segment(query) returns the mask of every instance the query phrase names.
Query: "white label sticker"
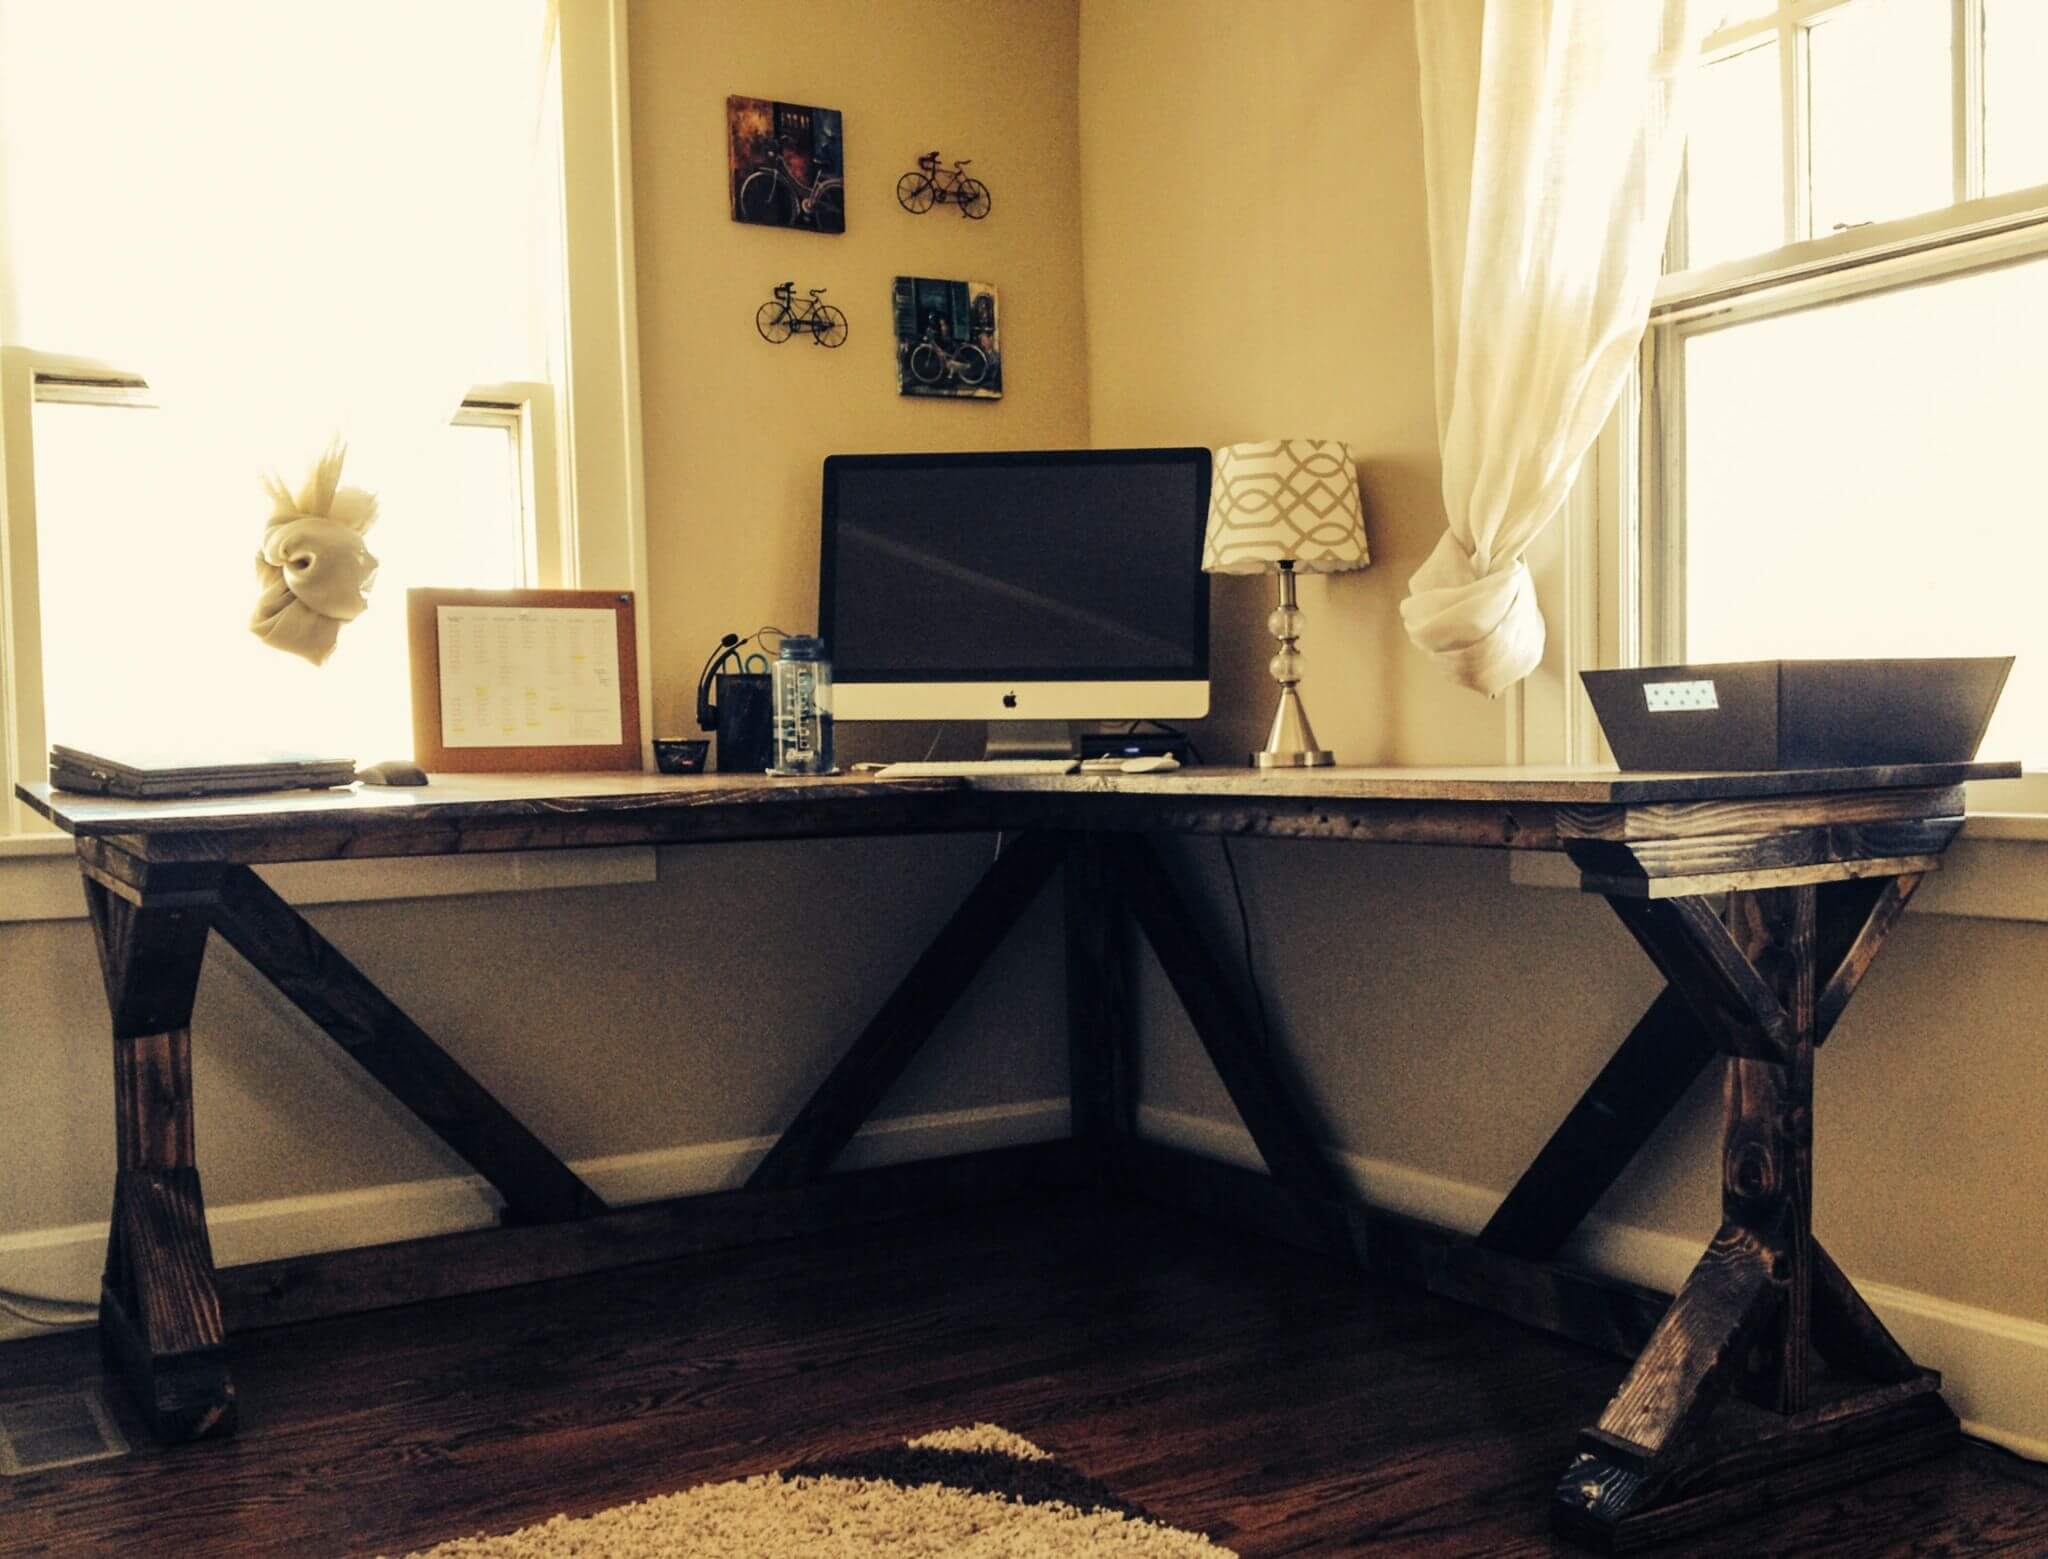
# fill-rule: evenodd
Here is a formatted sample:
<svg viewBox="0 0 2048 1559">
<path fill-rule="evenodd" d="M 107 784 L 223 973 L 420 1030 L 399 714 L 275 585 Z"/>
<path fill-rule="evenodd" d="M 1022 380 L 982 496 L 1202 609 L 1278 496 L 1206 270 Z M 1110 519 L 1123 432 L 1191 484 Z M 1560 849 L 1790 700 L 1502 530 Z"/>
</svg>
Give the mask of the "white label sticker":
<svg viewBox="0 0 2048 1559">
<path fill-rule="evenodd" d="M 1718 708 L 1715 685 L 1711 679 L 1643 684 L 1648 712 L 1652 713 L 1682 711 L 1713 710 Z"/>
</svg>

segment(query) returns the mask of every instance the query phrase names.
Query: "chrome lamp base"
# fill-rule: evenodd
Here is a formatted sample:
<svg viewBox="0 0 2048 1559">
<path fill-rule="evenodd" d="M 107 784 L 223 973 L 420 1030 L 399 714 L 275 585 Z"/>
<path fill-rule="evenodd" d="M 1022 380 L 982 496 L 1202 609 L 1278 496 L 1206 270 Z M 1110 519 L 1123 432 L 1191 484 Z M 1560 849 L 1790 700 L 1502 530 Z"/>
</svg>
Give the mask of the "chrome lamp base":
<svg viewBox="0 0 2048 1559">
<path fill-rule="evenodd" d="M 1297 690 L 1302 663 L 1295 647 L 1302 617 L 1297 604 L 1294 564 L 1283 561 L 1279 567 L 1279 604 L 1269 618 L 1269 629 L 1281 643 L 1268 668 L 1280 687 L 1280 699 L 1265 748 L 1251 755 L 1250 765 L 1263 769 L 1323 767 L 1335 764 L 1334 754 L 1318 746 Z"/>
<path fill-rule="evenodd" d="M 1251 765 L 1261 768 L 1295 768 L 1328 766 L 1334 764 L 1334 753 L 1318 747 L 1294 682 L 1289 682 L 1282 685 L 1280 700 L 1266 748 L 1251 755 Z"/>
</svg>

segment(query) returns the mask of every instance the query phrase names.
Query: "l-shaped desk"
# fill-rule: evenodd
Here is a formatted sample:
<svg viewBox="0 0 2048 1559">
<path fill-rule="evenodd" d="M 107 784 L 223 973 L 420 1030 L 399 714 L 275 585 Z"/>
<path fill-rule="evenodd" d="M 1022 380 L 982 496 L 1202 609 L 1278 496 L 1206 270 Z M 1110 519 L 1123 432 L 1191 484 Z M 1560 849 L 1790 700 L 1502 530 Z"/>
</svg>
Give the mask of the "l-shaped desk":
<svg viewBox="0 0 2048 1559">
<path fill-rule="evenodd" d="M 21 798 L 75 837 L 113 1020 L 118 1167 L 100 1322 L 103 1345 L 159 1437 L 179 1440 L 232 1431 L 236 1402 L 223 1341 L 228 1331 L 481 1289 L 1015 1195 L 1022 1189 L 1097 1185 L 1227 1220 L 1635 1358 L 1633 1368 L 1564 1471 L 1551 1507 L 1557 1529 L 1601 1548 L 1638 1547 L 1948 1449 L 1960 1433 L 1934 1373 L 1917 1367 L 1811 1232 L 1812 1076 L 1815 1057 L 1918 884 L 1962 826 L 1964 781 L 2014 776 L 2017 764 L 1953 764 L 1799 772 L 1627 774 L 1531 769 L 1225 770 L 897 781 L 619 775 L 441 776 L 423 790 L 352 790 L 142 804 L 18 786 Z M 739 1191 L 612 1209 L 251 869 L 269 863 L 575 847 L 1000 831 L 1001 853 Z M 1658 967 L 1668 984 L 1475 1238 L 1359 1203 L 1305 1122 L 1298 1073 L 1248 1016 L 1236 979 L 1204 943 L 1153 838 L 1174 833 L 1563 851 Z M 189 1025 L 207 934 L 215 931 L 493 1186 L 505 1203 L 501 1228 L 215 1270 L 194 1150 Z M 1025 908 L 1063 868 L 1073 1113 L 1070 1139 L 835 1176 L 832 1163 Z M 1557 1250 L 1703 1068 L 1720 1057 L 1724 1073 L 1723 1225 L 1675 1298 L 1558 1265 Z M 1138 1138 L 1125 927 L 1134 921 L 1150 943 L 1269 1169 L 1253 1174 Z"/>
</svg>

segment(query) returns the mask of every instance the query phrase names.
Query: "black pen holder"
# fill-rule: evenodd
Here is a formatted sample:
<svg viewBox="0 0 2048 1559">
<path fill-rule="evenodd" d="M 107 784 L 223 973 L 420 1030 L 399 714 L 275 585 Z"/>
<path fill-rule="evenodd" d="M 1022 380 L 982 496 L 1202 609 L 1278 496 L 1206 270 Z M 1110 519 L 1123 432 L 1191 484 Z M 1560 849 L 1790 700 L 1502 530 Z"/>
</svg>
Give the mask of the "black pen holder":
<svg viewBox="0 0 2048 1559">
<path fill-rule="evenodd" d="M 715 676 L 716 716 L 716 770 L 723 773 L 764 772 L 770 767 L 772 756 L 772 708 L 771 677 L 768 673 L 726 674 Z"/>
</svg>

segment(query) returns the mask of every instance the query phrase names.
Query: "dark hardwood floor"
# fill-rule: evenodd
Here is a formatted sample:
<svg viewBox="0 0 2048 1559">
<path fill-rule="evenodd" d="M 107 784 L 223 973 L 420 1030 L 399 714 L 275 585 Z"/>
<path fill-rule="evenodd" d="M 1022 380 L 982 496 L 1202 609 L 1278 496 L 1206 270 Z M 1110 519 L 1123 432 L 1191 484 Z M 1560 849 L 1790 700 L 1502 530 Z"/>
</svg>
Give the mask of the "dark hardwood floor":
<svg viewBox="0 0 2048 1559">
<path fill-rule="evenodd" d="M 231 1341 L 244 1427 L 236 1438 L 164 1451 L 127 1426 L 138 1449 L 126 1458 L 0 1480 L 0 1555 L 389 1554 L 481 1529 L 495 1531 L 981 1419 L 1018 1431 L 1175 1524 L 1202 1530 L 1247 1556 L 1336 1552 L 1485 1555 L 1573 1553 L 1547 1536 L 1547 1497 L 1579 1426 L 1593 1419 L 1621 1376 L 1620 1362 L 1444 1301 L 1362 1279 L 1332 1264 L 1152 1210 L 1066 1199 L 764 1247 L 397 1311 L 247 1334 Z M 2048 1470 L 1974 1445 L 1959 1454 L 1664 1552 L 1742 1556 L 2048 1554 Z M 98 1378 L 97 1348 L 85 1333 L 0 1347 L 0 1403 Z"/>
</svg>

